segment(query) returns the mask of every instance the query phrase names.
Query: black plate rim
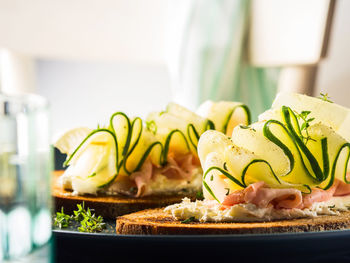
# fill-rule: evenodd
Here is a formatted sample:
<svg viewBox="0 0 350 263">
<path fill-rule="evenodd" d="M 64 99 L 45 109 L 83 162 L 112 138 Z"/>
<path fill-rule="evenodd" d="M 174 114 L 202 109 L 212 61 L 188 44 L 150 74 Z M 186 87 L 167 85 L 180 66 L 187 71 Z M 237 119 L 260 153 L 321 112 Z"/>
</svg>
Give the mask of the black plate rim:
<svg viewBox="0 0 350 263">
<path fill-rule="evenodd" d="M 135 240 L 147 240 L 151 241 L 162 240 L 192 240 L 201 240 L 205 239 L 216 240 L 233 240 L 238 239 L 242 241 L 246 239 L 250 241 L 255 240 L 275 240 L 306 239 L 335 238 L 346 237 L 350 237 L 350 229 L 340 230 L 330 230 L 315 232 L 296 232 L 278 233 L 256 234 L 238 234 L 216 235 L 119 235 L 112 233 L 109 234 L 105 233 L 87 233 L 75 231 L 64 230 L 60 230 L 54 229 L 53 234 L 57 236 L 64 237 L 75 238 L 73 237 L 82 238 L 109 239 L 128 240 L 132 239 Z"/>
</svg>

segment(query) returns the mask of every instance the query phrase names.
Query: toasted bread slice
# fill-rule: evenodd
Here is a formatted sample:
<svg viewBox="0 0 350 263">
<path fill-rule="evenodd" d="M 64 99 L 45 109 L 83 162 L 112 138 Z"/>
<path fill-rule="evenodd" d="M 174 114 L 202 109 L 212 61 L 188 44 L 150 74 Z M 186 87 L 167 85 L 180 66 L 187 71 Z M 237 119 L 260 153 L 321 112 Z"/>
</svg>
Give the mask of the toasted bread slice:
<svg viewBox="0 0 350 263">
<path fill-rule="evenodd" d="M 337 216 L 320 216 L 316 218 L 310 219 L 281 220 L 268 222 L 258 222 L 254 223 L 250 222 L 240 223 L 202 223 L 198 222 L 182 223 L 178 220 L 173 219 L 171 215 L 163 211 L 162 207 L 157 209 L 150 209 L 118 217 L 116 221 L 116 230 L 117 234 L 132 235 L 192 235 L 237 234 L 254 234 L 271 233 L 294 232 L 303 232 L 329 230 L 334 230 L 350 228 L 350 212 L 344 212 Z"/>
<path fill-rule="evenodd" d="M 114 219 L 118 216 L 146 209 L 161 207 L 180 202 L 185 197 L 184 195 L 164 196 L 151 196 L 139 198 L 135 198 L 119 196 L 111 196 L 103 195 L 95 196 L 91 195 L 77 196 L 72 195 L 73 192 L 62 189 L 58 182 L 59 177 L 64 171 L 55 171 L 53 178 L 53 186 L 52 193 L 55 203 L 56 211 L 60 211 L 63 206 L 66 213 L 73 213 L 71 212 L 77 208 L 77 204 L 85 203 L 85 206 L 95 210 L 96 215 L 100 215 L 105 218 Z M 195 199 L 194 195 L 191 199 Z M 186 196 L 190 198 L 192 196 Z"/>
</svg>

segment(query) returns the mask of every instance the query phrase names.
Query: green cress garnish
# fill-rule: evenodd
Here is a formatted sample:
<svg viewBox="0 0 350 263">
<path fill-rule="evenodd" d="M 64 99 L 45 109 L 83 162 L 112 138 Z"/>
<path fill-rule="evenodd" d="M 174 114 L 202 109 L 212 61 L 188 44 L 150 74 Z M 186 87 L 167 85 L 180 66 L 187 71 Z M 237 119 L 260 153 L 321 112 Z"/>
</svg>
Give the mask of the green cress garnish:
<svg viewBox="0 0 350 263">
<path fill-rule="evenodd" d="M 60 228 L 60 229 L 65 228 L 67 228 L 69 225 L 71 220 L 71 216 L 68 215 L 64 213 L 64 209 L 65 208 L 61 207 L 61 212 L 57 212 L 55 217 L 54 220 L 54 226 L 56 226 Z"/>
<path fill-rule="evenodd" d="M 78 204 L 77 206 L 77 210 L 73 210 L 73 215 L 69 215 L 64 213 L 63 207 L 61 208 L 61 212 L 57 212 L 55 217 L 54 220 L 54 226 L 56 226 L 62 229 L 62 228 L 66 228 L 70 226 L 71 225 L 71 221 L 73 220 L 80 223 L 80 226 L 78 227 L 78 231 L 83 232 L 100 232 L 105 228 L 105 224 L 102 216 L 95 217 L 97 216 L 91 212 L 94 210 L 89 208 L 85 209 L 84 205 L 84 201 L 82 204 Z"/>
<path fill-rule="evenodd" d="M 83 218 L 80 222 L 81 226 L 77 229 L 81 232 L 87 232 L 91 233 L 96 232 L 100 232 L 105 228 L 105 224 L 103 221 L 103 217 L 100 216 L 96 217 L 95 214 L 92 214 L 90 209 L 89 208 L 85 211 L 83 211 L 82 216 L 83 214 Z"/>
</svg>

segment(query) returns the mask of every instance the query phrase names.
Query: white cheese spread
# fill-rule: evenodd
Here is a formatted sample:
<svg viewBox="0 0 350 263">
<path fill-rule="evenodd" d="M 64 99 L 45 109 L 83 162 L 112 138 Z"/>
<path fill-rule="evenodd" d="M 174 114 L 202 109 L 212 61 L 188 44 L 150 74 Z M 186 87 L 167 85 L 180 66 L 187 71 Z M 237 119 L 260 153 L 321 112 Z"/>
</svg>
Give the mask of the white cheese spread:
<svg viewBox="0 0 350 263">
<path fill-rule="evenodd" d="M 328 201 L 315 203 L 310 208 L 302 209 L 275 209 L 272 205 L 266 208 L 260 208 L 253 204 L 239 204 L 223 209 L 220 208 L 220 204 L 214 200 L 208 200 L 191 202 L 189 198 L 184 198 L 182 202 L 177 204 L 171 205 L 165 208 L 165 211 L 171 214 L 175 219 L 182 220 L 192 217 L 201 222 L 245 222 L 268 221 L 281 219 L 312 218 L 322 215 L 338 215 L 340 211 L 347 211 L 350 206 L 350 196 L 346 196 L 344 197 L 334 197 Z"/>
<path fill-rule="evenodd" d="M 187 193 L 192 193 L 201 190 L 202 184 L 202 169 L 198 168 L 193 171 L 193 175 L 188 180 L 180 179 L 170 179 L 162 174 L 158 174 L 146 187 L 144 195 L 155 195 L 159 194 L 164 195 L 172 195 L 175 193 L 181 193 L 179 192 Z"/>
<path fill-rule="evenodd" d="M 191 177 L 187 179 L 170 179 L 164 175 L 158 174 L 147 184 L 144 191 L 143 196 L 156 195 L 170 195 L 179 194 L 194 193 L 200 190 L 202 186 L 202 168 L 195 168 Z M 83 180 L 80 180 L 78 176 L 73 176 L 69 173 L 64 173 L 60 178 L 60 184 L 64 189 L 73 190 L 72 195 L 82 195 L 87 193 L 96 195 L 99 189 L 95 186 L 90 185 Z M 118 195 L 118 192 L 112 189 L 119 188 L 112 185 L 104 193 L 108 195 Z M 114 184 L 120 183 L 118 180 Z"/>
</svg>

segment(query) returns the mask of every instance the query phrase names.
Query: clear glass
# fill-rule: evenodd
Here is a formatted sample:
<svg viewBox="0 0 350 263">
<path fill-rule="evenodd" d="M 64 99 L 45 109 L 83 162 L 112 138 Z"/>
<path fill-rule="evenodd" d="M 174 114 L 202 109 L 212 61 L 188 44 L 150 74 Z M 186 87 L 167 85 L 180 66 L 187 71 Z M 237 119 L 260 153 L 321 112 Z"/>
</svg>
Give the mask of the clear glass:
<svg viewBox="0 0 350 263">
<path fill-rule="evenodd" d="M 52 156 L 50 147 L 49 130 L 48 103 L 44 98 L 35 95 L 8 96 L 0 94 L 0 262 L 50 262 L 51 224 L 51 210 L 50 177 L 52 166 Z"/>
</svg>

